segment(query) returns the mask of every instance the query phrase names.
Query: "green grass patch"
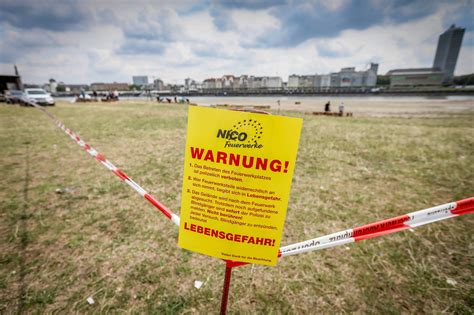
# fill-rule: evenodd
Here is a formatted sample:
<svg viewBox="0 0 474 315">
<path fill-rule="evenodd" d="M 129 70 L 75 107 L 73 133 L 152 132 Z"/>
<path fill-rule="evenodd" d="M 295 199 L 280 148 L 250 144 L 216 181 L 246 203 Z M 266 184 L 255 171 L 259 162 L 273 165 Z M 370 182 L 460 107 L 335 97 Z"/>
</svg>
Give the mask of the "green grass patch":
<svg viewBox="0 0 474 315">
<path fill-rule="evenodd" d="M 20 309 L 27 313 L 149 313 L 153 314 L 216 313 L 219 309 L 225 264 L 218 260 L 177 248 L 177 229 L 160 213 L 77 146 L 43 114 L 33 108 L 0 105 L 0 169 L 2 176 L 0 217 L 0 313 L 15 313 Z M 304 122 L 282 242 L 283 245 L 455 200 L 474 196 L 474 111 L 429 116 L 336 118 L 304 115 L 300 112 L 282 112 L 286 115 L 302 117 Z M 474 305 L 473 215 L 467 215 L 416 229 L 355 244 L 281 259 L 276 267 L 244 266 L 234 270 L 229 306 L 230 313 L 262 314 L 369 313 L 379 314 L 420 313 L 472 313 Z M 142 102 L 123 102 L 116 104 L 61 104 L 49 110 L 131 177 L 179 214 L 187 115 L 186 105 L 167 105 Z M 200 290 L 193 287 L 195 279 L 205 283 Z M 92 296 L 96 303 L 89 305 L 85 300 Z"/>
</svg>

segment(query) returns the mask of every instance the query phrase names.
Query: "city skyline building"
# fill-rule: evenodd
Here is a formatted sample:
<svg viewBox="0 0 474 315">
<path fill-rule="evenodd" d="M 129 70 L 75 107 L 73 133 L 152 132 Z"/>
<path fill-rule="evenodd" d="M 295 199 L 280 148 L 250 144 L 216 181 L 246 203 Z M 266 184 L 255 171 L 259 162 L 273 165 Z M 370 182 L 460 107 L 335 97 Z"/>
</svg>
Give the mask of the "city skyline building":
<svg viewBox="0 0 474 315">
<path fill-rule="evenodd" d="M 289 76 L 287 87 L 291 89 L 300 88 L 329 88 L 342 87 L 346 88 L 353 87 L 372 87 L 376 85 L 378 68 L 378 63 L 370 63 L 370 68 L 366 70 L 356 71 L 355 67 L 349 67 L 343 68 L 338 72 L 334 72 L 329 74 L 299 75 L 294 74 Z"/>
<path fill-rule="evenodd" d="M 443 84 L 451 83 L 453 78 L 455 69 L 465 30 L 465 28 L 456 27 L 454 23 L 451 27 L 439 36 L 438 43 L 435 56 L 433 63 L 433 68 L 437 68 L 444 73 L 443 78 Z"/>
<path fill-rule="evenodd" d="M 148 76 L 143 76 L 144 75 L 140 76 L 133 76 L 132 79 L 134 85 L 141 86 L 145 86 L 149 84 L 149 80 Z"/>
</svg>

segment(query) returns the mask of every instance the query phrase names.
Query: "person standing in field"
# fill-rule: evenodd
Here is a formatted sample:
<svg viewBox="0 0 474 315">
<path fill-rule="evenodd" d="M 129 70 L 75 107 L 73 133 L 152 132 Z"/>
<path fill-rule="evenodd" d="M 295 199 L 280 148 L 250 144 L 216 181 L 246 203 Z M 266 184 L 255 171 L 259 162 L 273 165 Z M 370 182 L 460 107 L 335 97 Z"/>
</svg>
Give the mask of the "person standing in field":
<svg viewBox="0 0 474 315">
<path fill-rule="evenodd" d="M 328 101 L 325 105 L 325 110 L 323 111 L 327 112 L 330 112 L 331 111 L 330 108 L 330 101 Z"/>
<path fill-rule="evenodd" d="M 339 106 L 339 112 L 340 116 L 343 116 L 344 110 L 344 104 L 342 101 L 341 104 Z"/>
</svg>

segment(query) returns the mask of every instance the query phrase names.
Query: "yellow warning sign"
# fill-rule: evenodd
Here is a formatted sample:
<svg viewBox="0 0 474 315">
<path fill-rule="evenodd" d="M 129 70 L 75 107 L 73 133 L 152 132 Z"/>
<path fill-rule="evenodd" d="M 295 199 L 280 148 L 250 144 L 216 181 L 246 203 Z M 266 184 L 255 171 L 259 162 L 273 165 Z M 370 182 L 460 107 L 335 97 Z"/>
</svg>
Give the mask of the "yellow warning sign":
<svg viewBox="0 0 474 315">
<path fill-rule="evenodd" d="M 178 243 L 180 247 L 223 259 L 258 264 L 275 265 L 277 258 L 284 223 L 302 123 L 301 119 L 287 117 L 200 107 L 190 107 L 189 109 L 182 196 L 181 217 Z"/>
</svg>

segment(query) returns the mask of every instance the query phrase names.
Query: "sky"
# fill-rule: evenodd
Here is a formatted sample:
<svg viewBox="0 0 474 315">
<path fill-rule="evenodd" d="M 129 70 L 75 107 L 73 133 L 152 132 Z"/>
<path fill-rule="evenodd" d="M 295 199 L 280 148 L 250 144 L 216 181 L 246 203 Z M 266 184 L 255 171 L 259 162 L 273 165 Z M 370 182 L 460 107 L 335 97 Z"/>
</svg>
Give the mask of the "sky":
<svg viewBox="0 0 474 315">
<path fill-rule="evenodd" d="M 13 74 L 13 64 L 17 65 L 24 82 L 38 84 L 47 82 L 51 78 L 71 84 L 99 82 L 132 82 L 133 75 L 146 75 L 174 84 L 183 84 L 185 77 L 201 81 L 207 78 L 231 74 L 236 75 L 281 76 L 285 82 L 291 74 L 324 74 L 338 71 L 343 67 L 354 67 L 358 70 L 367 69 L 370 62 L 379 63 L 379 74 L 384 74 L 393 68 L 431 67 L 439 35 L 453 23 L 466 29 L 455 72 L 456 76 L 474 72 L 474 0 L 457 1 L 425 0 L 317 0 L 310 1 L 272 0 L 213 1 L 209 0 L 184 1 L 64 0 L 0 0 L 0 74 Z"/>
</svg>

